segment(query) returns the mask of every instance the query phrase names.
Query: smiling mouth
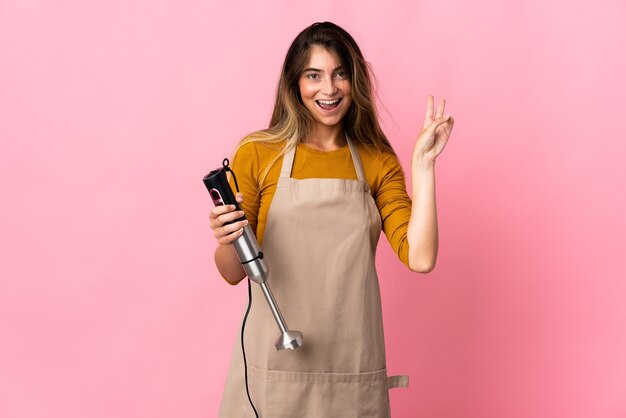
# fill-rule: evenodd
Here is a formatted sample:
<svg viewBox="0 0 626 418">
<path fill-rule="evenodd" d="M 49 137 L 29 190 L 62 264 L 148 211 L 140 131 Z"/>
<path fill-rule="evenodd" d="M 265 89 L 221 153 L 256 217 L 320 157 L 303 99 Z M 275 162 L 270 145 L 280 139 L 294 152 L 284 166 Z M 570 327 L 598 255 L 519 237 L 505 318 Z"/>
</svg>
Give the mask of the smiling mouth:
<svg viewBox="0 0 626 418">
<path fill-rule="evenodd" d="M 325 110 L 332 110 L 338 107 L 338 106 L 342 99 L 340 98 L 336 98 L 338 99 L 328 100 L 317 100 L 315 101 L 319 107 L 320 107 Z"/>
</svg>

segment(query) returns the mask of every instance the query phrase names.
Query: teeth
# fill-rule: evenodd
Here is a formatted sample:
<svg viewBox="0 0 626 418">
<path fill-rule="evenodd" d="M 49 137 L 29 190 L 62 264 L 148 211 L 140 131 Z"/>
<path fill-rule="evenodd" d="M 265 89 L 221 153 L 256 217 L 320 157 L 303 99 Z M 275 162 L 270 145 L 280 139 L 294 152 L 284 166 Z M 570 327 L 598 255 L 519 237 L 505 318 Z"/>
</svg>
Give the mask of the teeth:
<svg viewBox="0 0 626 418">
<path fill-rule="evenodd" d="M 337 99 L 331 100 L 318 100 L 318 102 L 322 104 L 331 105 L 339 102 L 340 99 L 338 97 Z"/>
</svg>

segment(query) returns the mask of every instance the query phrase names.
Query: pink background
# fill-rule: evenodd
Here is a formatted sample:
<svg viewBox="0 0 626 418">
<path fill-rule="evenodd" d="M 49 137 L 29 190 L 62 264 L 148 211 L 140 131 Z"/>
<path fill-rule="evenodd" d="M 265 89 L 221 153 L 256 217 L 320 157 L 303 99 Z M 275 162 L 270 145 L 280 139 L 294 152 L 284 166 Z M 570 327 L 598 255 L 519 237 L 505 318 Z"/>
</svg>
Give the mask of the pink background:
<svg viewBox="0 0 626 418">
<path fill-rule="evenodd" d="M 246 286 L 230 287 L 219 278 L 213 263 L 214 240 L 208 224 L 209 198 L 200 178 L 219 164 L 244 134 L 267 125 L 280 66 L 288 45 L 299 31 L 314 21 L 332 20 L 353 33 L 377 75 L 383 123 L 408 175 L 410 152 L 424 116 L 427 93 L 446 98 L 457 127 L 437 167 L 441 251 L 435 272 L 419 276 L 404 269 L 382 237 L 378 261 L 383 298 L 390 372 L 411 374 L 411 388 L 391 391 L 394 417 L 567 418 L 626 417 L 626 202 L 625 137 L 626 9 L 623 1 L 454 1 L 344 2 L 233 2 L 112 0 L 107 2 L 6 0 L 0 2 L 0 156 L 2 261 L 0 265 L 0 418 L 215 417 L 232 345 L 246 300 Z"/>
</svg>

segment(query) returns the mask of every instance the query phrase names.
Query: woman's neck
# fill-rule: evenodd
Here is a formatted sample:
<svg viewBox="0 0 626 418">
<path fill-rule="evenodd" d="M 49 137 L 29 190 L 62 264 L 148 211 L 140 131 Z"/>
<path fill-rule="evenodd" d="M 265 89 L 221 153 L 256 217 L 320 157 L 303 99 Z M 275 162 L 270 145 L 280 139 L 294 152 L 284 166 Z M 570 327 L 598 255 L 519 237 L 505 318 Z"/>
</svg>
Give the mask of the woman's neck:
<svg viewBox="0 0 626 418">
<path fill-rule="evenodd" d="M 331 151 L 341 148 L 347 144 L 346 138 L 342 126 L 320 126 L 318 125 L 309 133 L 303 141 L 306 145 L 312 148 L 323 151 Z"/>
</svg>

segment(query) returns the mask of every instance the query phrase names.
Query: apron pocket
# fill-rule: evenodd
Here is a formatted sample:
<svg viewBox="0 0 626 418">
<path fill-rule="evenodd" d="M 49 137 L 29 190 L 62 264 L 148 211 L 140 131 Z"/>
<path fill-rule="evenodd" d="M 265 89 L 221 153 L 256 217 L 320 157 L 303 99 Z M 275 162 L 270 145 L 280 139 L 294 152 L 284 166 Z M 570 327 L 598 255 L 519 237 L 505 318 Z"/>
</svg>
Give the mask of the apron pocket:
<svg viewBox="0 0 626 418">
<path fill-rule="evenodd" d="M 252 400 L 262 418 L 370 418 L 389 418 L 389 407 L 387 369 L 372 372 L 356 373 L 328 373 L 264 370 L 249 366 L 249 383 Z"/>
</svg>

